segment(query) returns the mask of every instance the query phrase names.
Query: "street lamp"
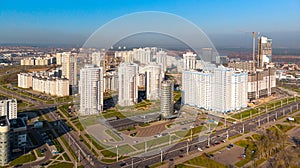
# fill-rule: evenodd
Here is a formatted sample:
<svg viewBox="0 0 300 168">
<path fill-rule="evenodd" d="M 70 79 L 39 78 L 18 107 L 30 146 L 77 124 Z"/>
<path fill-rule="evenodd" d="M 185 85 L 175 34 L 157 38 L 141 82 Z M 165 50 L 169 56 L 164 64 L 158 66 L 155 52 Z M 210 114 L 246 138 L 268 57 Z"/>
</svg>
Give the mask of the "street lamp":
<svg viewBox="0 0 300 168">
<path fill-rule="evenodd" d="M 163 160 L 163 158 L 162 149 L 160 148 L 161 160 L 161 164 Z"/>
<path fill-rule="evenodd" d="M 117 163 L 118 161 L 119 154 L 118 151 L 118 145 L 116 145 L 116 149 L 117 159 Z"/>
<path fill-rule="evenodd" d="M 189 150 L 188 147 L 190 139 L 187 139 L 187 156 L 189 154 Z"/>
</svg>

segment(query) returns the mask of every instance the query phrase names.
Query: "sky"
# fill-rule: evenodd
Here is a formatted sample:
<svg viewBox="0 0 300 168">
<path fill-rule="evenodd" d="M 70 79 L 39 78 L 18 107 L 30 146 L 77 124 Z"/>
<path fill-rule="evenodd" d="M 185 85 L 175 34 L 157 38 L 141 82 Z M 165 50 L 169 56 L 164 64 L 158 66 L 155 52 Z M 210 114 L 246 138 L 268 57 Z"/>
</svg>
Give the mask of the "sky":
<svg viewBox="0 0 300 168">
<path fill-rule="evenodd" d="M 243 47 L 251 45 L 251 31 L 258 31 L 272 38 L 274 47 L 283 48 L 300 48 L 300 0 L 229 0 L 152 0 L 93 0 L 66 0 L 36 1 L 32 0 L 22 1 L 0 0 L 0 43 L 43 44 L 72 45 L 80 46 L 95 31 L 101 26 L 113 19 L 130 13 L 146 11 L 157 11 L 168 12 L 182 17 L 192 22 L 202 29 L 211 39 L 217 47 Z M 143 19 L 138 22 L 143 22 Z"/>
</svg>

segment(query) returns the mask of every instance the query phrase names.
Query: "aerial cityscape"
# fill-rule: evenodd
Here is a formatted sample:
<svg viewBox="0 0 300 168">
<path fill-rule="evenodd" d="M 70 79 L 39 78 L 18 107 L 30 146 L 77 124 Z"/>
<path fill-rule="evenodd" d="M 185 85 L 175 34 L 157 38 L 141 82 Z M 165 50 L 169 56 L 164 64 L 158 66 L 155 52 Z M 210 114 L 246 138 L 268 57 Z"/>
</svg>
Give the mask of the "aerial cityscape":
<svg viewBox="0 0 300 168">
<path fill-rule="evenodd" d="M 3 0 L 0 10 L 0 167 L 45 168 L 190 168 L 204 167 L 213 168 L 293 168 L 300 167 L 300 1 L 294 0 L 284 2 L 279 0 L 254 1 L 205 1 L 182 1 L 178 0 L 168 1 L 66 1 L 62 2 L 54 0 L 47 2 L 34 1 L 15 3 Z"/>
</svg>

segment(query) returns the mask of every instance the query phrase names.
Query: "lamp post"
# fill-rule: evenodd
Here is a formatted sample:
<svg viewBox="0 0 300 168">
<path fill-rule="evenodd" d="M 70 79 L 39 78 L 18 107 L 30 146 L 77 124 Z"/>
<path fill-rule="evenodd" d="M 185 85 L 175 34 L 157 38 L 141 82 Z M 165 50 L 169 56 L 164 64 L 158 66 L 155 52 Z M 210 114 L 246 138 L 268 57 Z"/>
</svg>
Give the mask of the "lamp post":
<svg viewBox="0 0 300 168">
<path fill-rule="evenodd" d="M 186 148 L 187 152 L 187 156 L 189 154 L 189 150 L 188 146 L 189 148 L 189 143 L 190 139 L 187 139 L 187 150 Z"/>
<path fill-rule="evenodd" d="M 118 145 L 116 145 L 116 149 L 117 159 L 117 163 L 118 161 L 119 154 L 118 149 Z"/>
</svg>

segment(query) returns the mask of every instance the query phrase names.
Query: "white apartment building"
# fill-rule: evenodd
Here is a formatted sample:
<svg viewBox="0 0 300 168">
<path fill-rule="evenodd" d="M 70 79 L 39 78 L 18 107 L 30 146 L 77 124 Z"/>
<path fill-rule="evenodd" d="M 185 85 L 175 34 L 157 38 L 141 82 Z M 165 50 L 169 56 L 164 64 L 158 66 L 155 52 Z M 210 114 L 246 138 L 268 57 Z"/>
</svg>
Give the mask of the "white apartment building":
<svg viewBox="0 0 300 168">
<path fill-rule="evenodd" d="M 118 104 L 121 106 L 129 106 L 133 105 L 138 102 L 138 75 L 139 69 L 137 64 L 129 63 L 121 63 L 118 68 L 119 90 Z"/>
<path fill-rule="evenodd" d="M 18 87 L 25 88 L 31 88 L 32 86 L 32 78 L 33 74 L 31 73 L 21 73 L 19 74 L 18 75 Z"/>
<path fill-rule="evenodd" d="M 189 71 L 182 71 L 182 100 L 183 104 L 197 107 L 218 112 L 225 113 L 233 110 L 237 110 L 246 107 L 248 102 L 247 95 L 248 73 L 240 71 L 235 71 L 232 69 L 220 66 L 209 71 L 197 71 L 193 70 Z"/>
<path fill-rule="evenodd" d="M 48 94 L 54 96 L 62 97 L 67 96 L 69 96 L 69 82 L 67 79 L 63 78 L 54 78 L 39 76 L 33 76 L 32 79 L 32 88 L 35 92 L 36 91 Z"/>
<path fill-rule="evenodd" d="M 10 99 L 0 100 L 0 116 L 5 116 L 9 119 L 12 119 L 17 118 L 17 100 L 14 98 Z"/>
<path fill-rule="evenodd" d="M 183 55 L 184 66 L 183 69 L 186 70 L 192 70 L 196 68 L 196 57 L 197 55 L 192 52 L 188 52 L 184 54 Z"/>
<path fill-rule="evenodd" d="M 80 112 L 79 110 L 80 115 L 89 115 L 96 114 L 103 111 L 103 67 L 98 67 L 95 65 L 85 65 L 80 71 L 79 91 L 80 97 Z"/>
<path fill-rule="evenodd" d="M 150 64 L 145 67 L 146 71 L 146 99 L 151 100 L 155 100 L 159 99 L 160 95 L 161 85 L 161 83 L 163 79 L 162 77 L 163 77 L 161 70 L 161 65 L 155 64 Z"/>
</svg>

